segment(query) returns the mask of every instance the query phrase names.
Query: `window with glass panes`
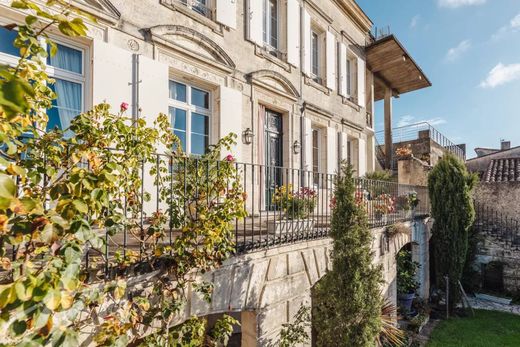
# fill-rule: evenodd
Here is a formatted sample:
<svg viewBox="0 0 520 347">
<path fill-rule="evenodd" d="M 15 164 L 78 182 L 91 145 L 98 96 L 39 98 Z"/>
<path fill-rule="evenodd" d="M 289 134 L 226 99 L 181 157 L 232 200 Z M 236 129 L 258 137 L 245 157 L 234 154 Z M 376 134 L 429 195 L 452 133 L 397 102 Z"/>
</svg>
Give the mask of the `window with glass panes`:
<svg viewBox="0 0 520 347">
<path fill-rule="evenodd" d="M 47 59 L 47 74 L 56 81 L 50 87 L 56 95 L 56 99 L 53 100 L 52 107 L 47 111 L 49 120 L 48 119 L 47 129 L 51 129 L 56 128 L 64 130 L 68 128 L 71 122 L 84 108 L 84 89 L 85 79 L 84 56 L 85 54 L 83 49 L 57 40 L 57 52 L 55 56 L 49 56 Z M 17 35 L 17 31 L 10 31 L 4 28 L 0 27 L 0 62 L 11 66 L 16 65 L 20 55 L 18 49 L 12 45 L 13 41 Z"/>
<path fill-rule="evenodd" d="M 264 43 L 274 49 L 278 49 L 278 18 L 279 14 L 278 1 L 276 0 L 263 0 L 263 29 Z"/>
<path fill-rule="evenodd" d="M 169 83 L 169 112 L 174 133 L 179 139 L 183 149 L 186 153 L 194 155 L 203 155 L 206 151 L 209 144 L 209 118 L 211 113 L 210 104 L 210 93 L 206 90 L 181 82 L 171 80 Z"/>
<path fill-rule="evenodd" d="M 319 181 L 320 163 L 320 130 L 318 129 L 312 129 L 312 170 L 314 173 L 314 178 L 313 180 L 315 185 L 318 185 L 320 180 Z"/>
</svg>

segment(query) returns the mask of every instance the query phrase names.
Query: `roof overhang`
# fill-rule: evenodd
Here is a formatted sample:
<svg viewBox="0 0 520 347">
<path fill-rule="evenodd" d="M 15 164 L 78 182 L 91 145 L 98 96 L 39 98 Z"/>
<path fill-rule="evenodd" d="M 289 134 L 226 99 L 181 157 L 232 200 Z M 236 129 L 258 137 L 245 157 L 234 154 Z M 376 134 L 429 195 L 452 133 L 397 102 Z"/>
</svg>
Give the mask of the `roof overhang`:
<svg viewBox="0 0 520 347">
<path fill-rule="evenodd" d="M 367 67 L 374 73 L 375 81 L 375 88 L 374 97 L 376 101 L 384 99 L 386 89 L 391 89 L 393 96 L 398 96 L 402 94 L 429 87 L 432 85 L 428 78 L 402 45 L 393 34 L 375 41 L 366 48 L 366 55 Z"/>
</svg>

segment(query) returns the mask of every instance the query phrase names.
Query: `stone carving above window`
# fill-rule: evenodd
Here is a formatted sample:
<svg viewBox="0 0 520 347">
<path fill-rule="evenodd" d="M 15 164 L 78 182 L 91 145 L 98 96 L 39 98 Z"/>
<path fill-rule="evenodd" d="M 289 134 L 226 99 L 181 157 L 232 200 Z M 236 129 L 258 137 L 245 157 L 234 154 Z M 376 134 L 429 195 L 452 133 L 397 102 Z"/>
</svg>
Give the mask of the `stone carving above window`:
<svg viewBox="0 0 520 347">
<path fill-rule="evenodd" d="M 110 1 L 106 0 L 74 0 L 74 5 L 84 12 L 88 13 L 97 17 L 101 14 L 117 20 L 119 19 L 121 14 L 117 9 Z"/>
<path fill-rule="evenodd" d="M 268 70 L 259 70 L 248 75 L 249 79 L 253 82 L 267 87 L 275 90 L 282 94 L 294 98 L 299 98 L 299 93 L 297 89 L 286 77 L 279 73 L 274 71 Z"/>
</svg>

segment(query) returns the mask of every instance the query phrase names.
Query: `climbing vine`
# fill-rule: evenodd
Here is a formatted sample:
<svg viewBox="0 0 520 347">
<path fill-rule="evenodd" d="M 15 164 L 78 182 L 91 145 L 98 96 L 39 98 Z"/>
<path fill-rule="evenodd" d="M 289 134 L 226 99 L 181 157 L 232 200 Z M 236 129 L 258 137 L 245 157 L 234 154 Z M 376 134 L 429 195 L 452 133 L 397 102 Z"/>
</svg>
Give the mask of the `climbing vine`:
<svg viewBox="0 0 520 347">
<path fill-rule="evenodd" d="M 166 115 L 159 114 L 150 128 L 142 118 L 134 119 L 125 115 L 128 105 L 124 102 L 113 112 L 109 105 L 101 104 L 75 118 L 68 129 L 47 129 L 47 112 L 56 96 L 50 86 L 55 82 L 47 74 L 45 65 L 48 55 L 56 54 L 57 47 L 47 35 L 48 28 L 55 27 L 65 36 L 84 36 L 88 28 L 67 1 L 48 0 L 43 8 L 31 1 L 22 0 L 11 3 L 13 7 L 28 12 L 24 23 L 8 25 L 8 29 L 19 32 L 13 44 L 21 52 L 17 66 L 0 66 L 0 139 L 2 143 L 0 161 L 0 345 L 55 345 L 76 346 L 86 336 L 79 336 L 87 327 L 93 328 L 88 334 L 97 345 L 125 345 L 137 341 L 151 331 L 159 331 L 169 336 L 166 345 L 182 346 L 198 317 L 192 317 L 185 328 L 172 328 L 181 313 L 189 290 L 209 300 L 213 285 L 200 280 L 199 274 L 216 268 L 234 252 L 234 244 L 229 222 L 245 216 L 244 195 L 232 156 L 226 161 L 217 160 L 234 145 L 236 135 L 225 136 L 197 161 L 186 156 L 173 135 Z M 223 344 L 235 321 L 225 316 L 214 329 L 212 339 Z M 157 192 L 157 209 L 148 213 L 144 207 L 152 195 L 143 189 L 149 181 Z M 131 277 L 150 274 L 148 286 L 131 285 Z M 173 149 L 171 153 L 157 156 L 156 151 L 160 147 Z M 127 239 L 123 242 L 117 237 L 123 234 Z"/>
<path fill-rule="evenodd" d="M 353 171 L 350 166 L 343 166 L 336 182 L 334 191 L 335 205 L 332 216 L 331 227 L 331 235 L 333 239 L 332 262 L 332 270 L 323 277 L 316 285 L 313 291 L 313 300 L 312 323 L 317 335 L 317 346 L 373 346 L 380 332 L 382 300 L 380 294 L 380 287 L 382 283 L 382 266 L 373 266 L 372 237 L 368 224 L 366 211 L 356 203 L 356 186 L 354 182 Z"/>
</svg>

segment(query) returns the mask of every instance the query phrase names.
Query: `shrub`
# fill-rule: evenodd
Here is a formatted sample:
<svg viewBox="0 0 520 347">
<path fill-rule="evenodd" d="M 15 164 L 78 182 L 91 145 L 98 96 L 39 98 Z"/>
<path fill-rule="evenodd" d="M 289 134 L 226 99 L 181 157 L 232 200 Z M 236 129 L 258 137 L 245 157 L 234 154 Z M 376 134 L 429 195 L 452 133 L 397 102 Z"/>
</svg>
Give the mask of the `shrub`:
<svg viewBox="0 0 520 347">
<path fill-rule="evenodd" d="M 315 190 L 305 187 L 301 187 L 298 191 L 293 191 L 293 186 L 289 184 L 277 188 L 273 196 L 273 202 L 284 211 L 285 214 L 288 219 L 300 219 L 307 218 L 314 210 L 317 200 L 317 194 Z"/>
<path fill-rule="evenodd" d="M 382 283 L 382 270 L 381 266 L 373 264 L 372 243 L 372 237 L 367 220 L 366 211 L 356 203 L 356 188 L 351 167 L 343 166 L 336 182 L 334 190 L 335 204 L 332 215 L 331 226 L 331 236 L 333 240 L 333 249 L 331 253 L 332 263 L 332 269 L 315 286 L 313 290 L 313 303 L 312 322 L 317 335 L 317 346 L 351 346 L 364 347 L 373 346 L 381 329 L 381 315 L 382 301 L 380 295 L 380 287 Z"/>
<path fill-rule="evenodd" d="M 412 260 L 412 256 L 411 251 L 405 249 L 401 249 L 398 253 L 396 257 L 397 263 L 397 289 L 398 293 L 406 294 L 415 292 L 419 285 L 419 284 L 416 280 L 417 271 L 420 265 L 416 262 Z"/>
</svg>

